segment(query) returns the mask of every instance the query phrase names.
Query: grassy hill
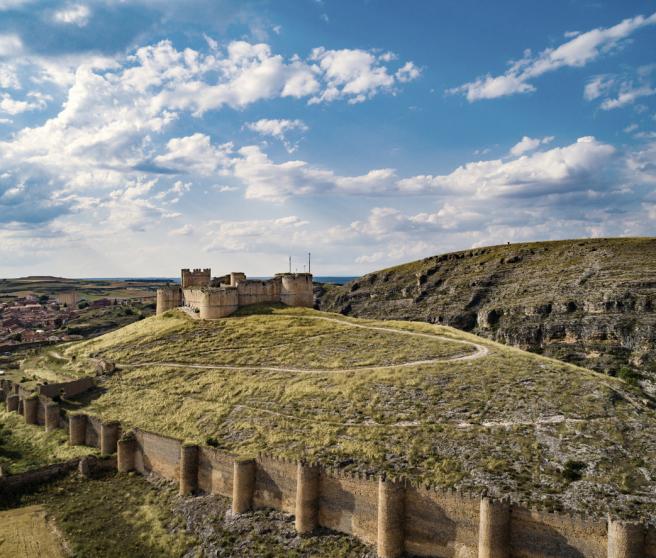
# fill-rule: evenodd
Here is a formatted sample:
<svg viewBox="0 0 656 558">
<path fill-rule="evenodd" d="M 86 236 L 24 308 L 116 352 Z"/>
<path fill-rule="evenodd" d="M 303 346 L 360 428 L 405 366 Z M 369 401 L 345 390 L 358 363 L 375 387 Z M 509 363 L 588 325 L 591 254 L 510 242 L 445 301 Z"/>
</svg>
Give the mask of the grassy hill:
<svg viewBox="0 0 656 558">
<path fill-rule="evenodd" d="M 491 342 L 449 327 L 423 323 L 363 320 L 305 309 L 261 308 L 260 312 L 208 322 L 199 321 L 179 310 L 143 320 L 98 338 L 66 346 L 57 360 L 59 372 L 75 375 L 88 371 L 87 357 L 102 357 L 119 363 L 120 371 L 106 378 L 101 389 L 87 405 L 87 412 L 161 433 L 215 445 L 247 456 L 264 450 L 290 458 L 308 458 L 346 470 L 407 476 L 410 480 L 502 495 L 554 509 L 567 508 L 601 515 L 611 510 L 627 517 L 656 520 L 656 413 L 638 388 L 619 379 Z"/>
<path fill-rule="evenodd" d="M 611 238 L 513 244 L 480 248 L 436 256 L 368 274 L 343 286 L 329 286 L 320 292 L 320 306 L 322 310 L 369 318 L 414 320 L 449 325 L 504 343 L 564 360 L 614 375 L 641 376 L 646 388 L 656 392 L 656 238 Z"/>
</svg>

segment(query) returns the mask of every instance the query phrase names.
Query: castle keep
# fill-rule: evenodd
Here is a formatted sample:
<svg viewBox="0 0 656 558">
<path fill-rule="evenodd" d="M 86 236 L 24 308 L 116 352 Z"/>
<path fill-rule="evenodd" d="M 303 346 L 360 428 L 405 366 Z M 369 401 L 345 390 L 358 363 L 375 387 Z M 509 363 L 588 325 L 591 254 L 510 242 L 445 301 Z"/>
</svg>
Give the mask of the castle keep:
<svg viewBox="0 0 656 558">
<path fill-rule="evenodd" d="M 184 306 L 197 310 L 201 319 L 215 319 L 227 316 L 235 312 L 239 307 L 252 304 L 280 302 L 289 306 L 313 307 L 313 292 L 312 273 L 278 273 L 272 279 L 264 280 L 247 279 L 245 273 L 233 272 L 221 277 L 211 278 L 211 269 L 207 269 L 182 269 L 180 286 L 170 286 L 157 290 L 157 315 L 177 307 Z"/>
</svg>

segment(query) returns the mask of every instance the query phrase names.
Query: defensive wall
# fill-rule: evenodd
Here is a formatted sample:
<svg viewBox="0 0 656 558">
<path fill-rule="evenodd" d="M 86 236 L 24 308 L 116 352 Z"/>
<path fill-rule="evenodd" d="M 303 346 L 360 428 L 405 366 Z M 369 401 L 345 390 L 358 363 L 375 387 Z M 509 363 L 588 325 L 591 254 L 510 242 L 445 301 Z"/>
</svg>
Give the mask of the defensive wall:
<svg viewBox="0 0 656 558">
<path fill-rule="evenodd" d="M 168 286 L 157 291 L 157 315 L 183 305 L 197 310 L 201 319 L 215 319 L 227 316 L 233 313 L 240 307 L 252 304 L 278 302 L 291 306 L 312 307 L 314 303 L 312 277 L 310 273 L 283 273 L 267 280 L 259 280 L 247 279 L 244 273 L 236 272 L 217 278 L 211 279 L 211 269 L 182 269 L 180 286 Z"/>
<path fill-rule="evenodd" d="M 81 414 L 62 414 L 57 406 L 57 427 L 68 428 L 70 444 L 99 447 L 102 454 L 116 454 L 116 468 L 121 472 L 154 473 L 179 484 L 181 494 L 211 493 L 231 498 L 233 513 L 243 513 L 251 509 L 270 508 L 294 514 L 297 531 L 305 534 L 320 526 L 352 535 L 376 547 L 380 558 L 397 558 L 404 552 L 419 556 L 457 558 L 656 558 L 656 528 L 611 518 L 607 521 L 528 508 L 504 501 L 427 486 L 418 486 L 403 480 L 344 473 L 313 464 L 286 460 L 267 455 L 245 460 L 209 446 L 187 444 L 180 440 L 137 429 L 128 429 L 115 422 L 102 422 L 98 418 Z M 4 380 L 0 392 L 9 410 L 16 410 L 20 386 Z M 38 399 L 45 408 L 58 405 L 42 396 Z M 23 396 L 23 409 L 27 409 L 29 397 Z"/>
</svg>

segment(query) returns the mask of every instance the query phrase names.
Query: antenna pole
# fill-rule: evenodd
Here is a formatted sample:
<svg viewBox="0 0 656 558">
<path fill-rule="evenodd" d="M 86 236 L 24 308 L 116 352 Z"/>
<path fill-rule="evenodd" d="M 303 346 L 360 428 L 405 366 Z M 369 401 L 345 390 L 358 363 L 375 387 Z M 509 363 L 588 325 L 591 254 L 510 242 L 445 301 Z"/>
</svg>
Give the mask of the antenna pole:
<svg viewBox="0 0 656 558">
<path fill-rule="evenodd" d="M 290 255 L 289 257 L 289 273 L 293 272 L 292 271 L 292 259 Z"/>
<path fill-rule="evenodd" d="M 308 273 L 311 273 L 311 254 L 312 253 L 308 252 Z"/>
</svg>

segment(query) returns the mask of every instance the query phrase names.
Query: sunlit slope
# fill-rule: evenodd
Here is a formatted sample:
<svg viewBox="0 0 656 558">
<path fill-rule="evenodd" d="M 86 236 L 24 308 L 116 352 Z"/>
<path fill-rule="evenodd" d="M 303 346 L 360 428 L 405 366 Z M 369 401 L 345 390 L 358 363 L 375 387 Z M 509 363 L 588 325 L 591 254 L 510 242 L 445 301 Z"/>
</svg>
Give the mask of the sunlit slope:
<svg viewBox="0 0 656 558">
<path fill-rule="evenodd" d="M 431 336 L 401 335 L 393 330 L 372 328 L 354 327 L 355 321 L 343 320 L 336 316 L 298 309 L 280 310 L 273 314 L 254 315 L 211 321 L 197 320 L 180 311 L 169 312 L 160 319 L 145 320 L 69 349 L 67 355 L 85 356 L 94 355 L 122 363 L 173 362 L 209 365 L 271 366 L 326 369 L 378 365 L 392 365 L 410 362 L 462 356 L 473 353 L 476 349 L 470 345 Z"/>
<path fill-rule="evenodd" d="M 656 466 L 656 414 L 638 390 L 620 380 L 500 345 L 450 328 L 411 322 L 360 320 L 309 310 L 268 308 L 267 313 L 233 317 L 213 322 L 195 321 L 180 311 L 143 321 L 90 341 L 70 346 L 64 353 L 72 366 L 82 369 L 87 355 L 117 361 L 120 371 L 104 380 L 102 393 L 88 406 L 88 412 L 161 433 L 215 445 L 245 455 L 265 450 L 291 458 L 305 457 L 348 470 L 405 475 L 413 480 L 504 494 L 554 508 L 565 507 L 603 514 L 612 506 L 629 517 L 651 517 L 655 510 Z"/>
</svg>

